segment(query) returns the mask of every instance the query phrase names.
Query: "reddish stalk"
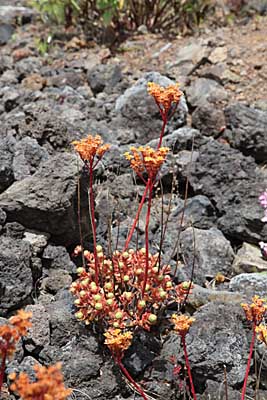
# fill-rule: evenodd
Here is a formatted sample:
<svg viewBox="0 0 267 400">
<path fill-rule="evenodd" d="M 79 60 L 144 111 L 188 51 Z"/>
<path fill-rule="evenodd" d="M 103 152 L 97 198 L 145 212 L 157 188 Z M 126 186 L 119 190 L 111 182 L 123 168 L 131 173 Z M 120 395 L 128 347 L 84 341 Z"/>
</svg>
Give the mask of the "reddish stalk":
<svg viewBox="0 0 267 400">
<path fill-rule="evenodd" d="M 97 286 L 99 283 L 99 275 L 98 260 L 96 248 L 97 244 L 96 239 L 96 233 L 95 212 L 94 202 L 93 183 L 93 162 L 91 161 L 89 165 L 89 205 L 91 222 L 93 239 L 93 250 L 95 262 L 95 281 Z"/>
<path fill-rule="evenodd" d="M 253 322 L 252 333 L 252 337 L 250 347 L 249 355 L 246 369 L 244 381 L 242 391 L 241 400 L 245 400 L 246 390 L 248 377 L 249 375 L 251 361 L 254 347 L 256 335 L 256 326 L 255 322 Z"/>
<path fill-rule="evenodd" d="M 0 398 L 1 396 L 1 391 L 3 383 L 5 371 L 6 360 L 7 354 L 7 349 L 4 349 L 2 354 L 2 358 L 0 372 Z"/>
<path fill-rule="evenodd" d="M 145 201 L 148 189 L 148 183 L 147 183 L 141 200 L 139 204 L 137 212 L 133 223 L 130 231 L 126 240 L 124 248 L 124 251 L 126 251 L 129 245 L 130 241 L 132 237 L 138 221 L 139 219 L 140 214 Z"/>
<path fill-rule="evenodd" d="M 130 382 L 132 383 L 135 388 L 142 397 L 144 400 L 148 400 L 148 399 L 141 387 L 138 385 L 129 373 L 127 369 L 124 366 L 122 362 L 120 357 L 115 357 L 115 360 L 120 368 L 122 372 L 129 381 Z"/>
<path fill-rule="evenodd" d="M 154 183 L 149 177 L 147 184 L 149 190 L 148 205 L 146 218 L 145 229 L 145 241 L 146 259 L 145 272 L 143 285 L 142 292 L 142 297 L 144 297 L 145 290 L 147 282 L 148 277 L 149 261 L 149 225 L 151 209 L 152 195 L 152 191 Z"/>
<path fill-rule="evenodd" d="M 181 337 L 185 359 L 186 366 L 189 379 L 191 392 L 192 395 L 194 400 L 198 400 L 197 399 L 193 382 L 190 365 L 188 356 L 187 351 L 185 338 L 185 334 L 184 333 Z"/>
<path fill-rule="evenodd" d="M 165 114 L 161 112 L 161 115 L 163 123 L 161 131 L 160 136 L 159 142 L 157 147 L 158 149 L 160 148 L 162 143 L 163 137 L 165 130 L 167 122 L 167 118 Z"/>
</svg>

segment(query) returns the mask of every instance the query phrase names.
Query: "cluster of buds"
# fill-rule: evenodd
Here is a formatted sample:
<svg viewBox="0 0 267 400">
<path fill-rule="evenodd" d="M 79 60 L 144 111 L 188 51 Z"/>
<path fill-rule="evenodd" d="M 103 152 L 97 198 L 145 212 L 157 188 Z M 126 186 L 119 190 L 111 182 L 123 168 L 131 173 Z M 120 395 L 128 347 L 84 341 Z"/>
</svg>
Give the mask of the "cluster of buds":
<svg viewBox="0 0 267 400">
<path fill-rule="evenodd" d="M 250 305 L 242 303 L 241 305 L 245 313 L 246 317 L 247 320 L 251 322 L 256 326 L 260 324 L 265 316 L 267 311 L 267 307 L 265 299 L 263 299 L 258 296 L 254 296 L 252 299 L 252 303 Z"/>
<path fill-rule="evenodd" d="M 160 168 L 164 162 L 169 151 L 169 148 L 165 147 L 161 147 L 156 150 L 148 146 L 141 146 L 137 148 L 133 147 L 130 148 L 131 152 L 127 152 L 124 154 L 126 159 L 130 161 L 131 167 L 140 178 L 142 175 L 145 172 L 150 180 L 154 181 L 157 175 Z"/>
<path fill-rule="evenodd" d="M 16 349 L 16 345 L 20 338 L 27 334 L 27 329 L 32 325 L 30 321 L 32 314 L 31 312 L 26 312 L 23 310 L 19 310 L 16 315 L 12 317 L 8 320 L 8 324 L 0 326 L 0 356 L 2 359 L 6 357 L 11 357 L 14 353 Z"/>
<path fill-rule="evenodd" d="M 72 392 L 72 390 L 65 388 L 62 375 L 61 368 L 61 363 L 56 363 L 58 364 L 47 367 L 38 365 L 33 366 L 36 374 L 36 381 L 31 382 L 29 377 L 26 373 L 22 372 L 17 377 L 16 373 L 11 373 L 8 378 L 13 381 L 10 387 L 11 390 L 19 395 L 22 400 L 65 400 Z"/>
<path fill-rule="evenodd" d="M 76 151 L 77 151 L 83 161 L 87 163 L 92 163 L 94 162 L 96 155 L 97 157 L 97 162 L 101 159 L 107 150 L 109 150 L 110 146 L 109 144 L 104 144 L 103 146 L 103 141 L 100 135 L 96 135 L 94 138 L 92 135 L 88 135 L 87 138 L 85 138 L 79 141 L 76 141 L 72 142 Z"/>
<path fill-rule="evenodd" d="M 161 307 L 168 304 L 169 301 L 182 301 L 188 293 L 190 289 L 190 285 L 186 282 L 175 287 L 170 276 L 170 266 L 164 266 L 159 269 L 158 258 L 158 254 L 148 254 L 149 263 L 147 284 L 142 297 L 142 289 L 145 275 L 146 253 L 145 249 L 141 249 L 136 251 L 131 249 L 123 252 L 115 251 L 110 259 L 106 258 L 102 250 L 102 246 L 97 246 L 97 251 L 99 274 L 101 281 L 98 286 L 95 281 L 95 264 L 94 254 L 84 250 L 84 256 L 87 263 L 87 270 L 84 268 L 78 268 L 77 272 L 79 276 L 77 280 L 72 284 L 70 290 L 76 298 L 74 302 L 78 310 L 76 313 L 76 318 L 89 324 L 93 321 L 97 321 L 101 320 L 107 328 L 110 327 L 117 329 L 129 329 L 139 325 L 148 331 L 157 321 L 157 310 Z"/>
<path fill-rule="evenodd" d="M 170 85 L 166 87 L 162 87 L 159 85 L 153 82 L 149 82 L 148 85 L 148 93 L 152 96 L 154 97 L 155 101 L 159 108 L 161 113 L 167 116 L 167 115 L 173 104 L 177 105 L 178 104 L 183 93 L 179 90 L 179 88 L 178 84 Z"/>
</svg>

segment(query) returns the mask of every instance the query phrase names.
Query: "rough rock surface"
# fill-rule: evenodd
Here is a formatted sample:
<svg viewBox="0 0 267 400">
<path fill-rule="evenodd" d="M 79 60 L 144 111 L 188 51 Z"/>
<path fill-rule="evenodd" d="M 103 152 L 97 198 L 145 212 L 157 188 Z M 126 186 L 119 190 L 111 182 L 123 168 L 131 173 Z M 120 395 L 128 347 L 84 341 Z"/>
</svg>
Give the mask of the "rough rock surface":
<svg viewBox="0 0 267 400">
<path fill-rule="evenodd" d="M 231 130 L 230 137 L 230 142 L 233 147 L 239 149 L 243 154 L 253 156 L 256 161 L 262 162 L 266 161 L 267 153 L 267 146 L 266 142 L 267 132 L 267 112 L 259 110 L 237 103 L 226 108 L 225 111 L 226 126 Z"/>
<path fill-rule="evenodd" d="M 28 228 L 46 232 L 51 234 L 57 241 L 67 245 L 73 243 L 77 240 L 77 219 L 74 204 L 74 199 L 76 194 L 77 176 L 77 159 L 75 155 L 67 154 L 57 156 L 42 165 L 40 169 L 32 176 L 15 183 L 0 196 L 0 204 L 7 214 L 9 221 L 18 221 Z"/>
<path fill-rule="evenodd" d="M 0 315 L 5 316 L 9 310 L 16 308 L 21 308 L 28 298 L 31 292 L 32 288 L 31 254 L 30 245 L 25 241 L 3 236 L 0 236 L 0 311 Z"/>
</svg>

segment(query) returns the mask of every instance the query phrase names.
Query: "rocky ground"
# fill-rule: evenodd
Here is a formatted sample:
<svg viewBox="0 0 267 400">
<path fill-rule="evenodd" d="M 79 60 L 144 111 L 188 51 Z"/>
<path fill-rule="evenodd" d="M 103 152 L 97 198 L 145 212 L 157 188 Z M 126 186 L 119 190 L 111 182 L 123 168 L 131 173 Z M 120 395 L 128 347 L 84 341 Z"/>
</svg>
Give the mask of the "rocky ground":
<svg viewBox="0 0 267 400">
<path fill-rule="evenodd" d="M 145 91 L 147 82 L 152 81 L 165 85 L 173 81 L 181 82 L 185 97 L 168 125 L 164 143 L 173 150 L 161 174 L 164 191 L 164 209 L 168 210 L 172 181 L 176 181 L 162 257 L 176 265 L 177 253 L 173 247 L 180 230 L 179 268 L 175 278 L 178 282 L 189 278 L 194 264 L 194 290 L 188 301 L 190 310 L 196 319 L 187 338 L 188 350 L 193 376 L 199 399 L 224 399 L 224 371 L 227 371 L 229 399 L 239 399 L 245 372 L 251 334 L 240 304 L 255 294 L 266 297 L 267 283 L 267 263 L 262 256 L 257 242 L 267 240 L 267 225 L 262 222 L 263 212 L 258 203 L 258 196 L 267 186 L 266 160 L 267 152 L 267 28 L 265 16 L 248 17 L 225 27 L 204 29 L 201 35 L 171 40 L 142 32 L 123 43 L 115 54 L 93 43 L 88 48 L 75 30 L 56 34 L 47 55 L 39 55 L 37 39 L 50 34 L 39 24 L 33 22 L 32 10 L 14 7 L 20 3 L 3 2 L 0 12 L 0 205 L 0 324 L 14 311 L 25 306 L 33 312 L 33 326 L 27 339 L 19 348 L 13 361 L 8 364 L 7 372 L 14 369 L 31 371 L 35 362 L 47 364 L 62 361 L 66 383 L 73 388 L 76 399 L 108 400 L 137 399 L 113 363 L 107 350 L 93 331 L 79 324 L 75 319 L 73 301 L 68 289 L 75 276 L 76 267 L 71 255 L 80 240 L 77 219 L 77 191 L 79 174 L 85 180 L 86 176 L 70 144 L 75 139 L 98 133 L 112 146 L 96 173 L 96 200 L 98 241 L 107 247 L 108 223 L 111 219 L 112 240 L 122 244 L 137 207 L 137 199 L 142 191 L 141 184 L 135 181 L 123 156 L 130 144 L 153 144 L 158 137 L 161 123 L 156 107 Z M 125 365 L 153 399 L 183 399 L 178 378 L 173 372 L 173 358 L 184 365 L 178 335 L 155 332 L 151 334 L 141 332 L 125 356 Z M 266 363 L 263 346 L 257 345 L 247 392 L 252 398 L 256 379 L 254 368 L 262 359 L 259 399 L 266 399 Z M 156 248 L 160 238 L 161 197 L 155 195 L 151 226 L 151 244 Z M 85 241 L 91 245 L 86 202 L 86 187 L 82 186 L 81 202 L 83 211 L 81 219 Z M 189 181 L 189 196 L 181 229 L 181 218 L 187 177 Z M 140 246 L 144 241 L 144 223 L 141 217 L 139 229 Z M 222 283 L 215 281 L 219 272 L 226 278 Z M 23 25 L 14 27 L 15 21 Z"/>
</svg>

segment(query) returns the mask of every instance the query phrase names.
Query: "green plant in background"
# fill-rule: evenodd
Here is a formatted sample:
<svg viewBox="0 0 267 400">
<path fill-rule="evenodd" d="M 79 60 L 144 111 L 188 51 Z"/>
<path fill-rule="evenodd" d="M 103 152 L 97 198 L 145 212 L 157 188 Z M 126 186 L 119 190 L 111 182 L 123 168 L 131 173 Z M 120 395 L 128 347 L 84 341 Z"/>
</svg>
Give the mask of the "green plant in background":
<svg viewBox="0 0 267 400">
<path fill-rule="evenodd" d="M 78 1 L 74 0 L 31 0 L 29 4 L 33 7 L 37 9 L 40 13 L 43 22 L 46 22 L 58 24 L 65 24 L 65 26 L 70 26 L 73 22 L 73 16 L 78 14 L 80 10 L 79 6 Z"/>
</svg>

